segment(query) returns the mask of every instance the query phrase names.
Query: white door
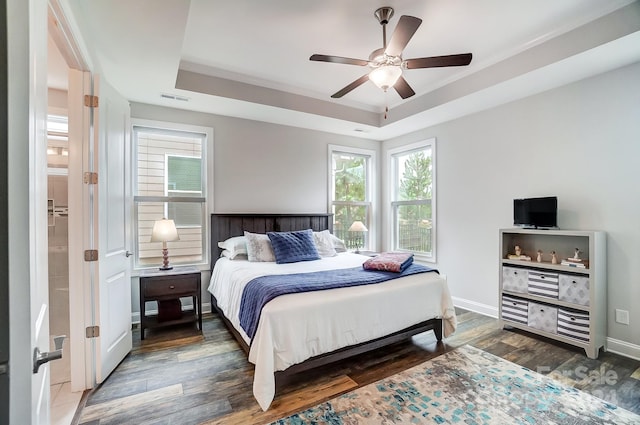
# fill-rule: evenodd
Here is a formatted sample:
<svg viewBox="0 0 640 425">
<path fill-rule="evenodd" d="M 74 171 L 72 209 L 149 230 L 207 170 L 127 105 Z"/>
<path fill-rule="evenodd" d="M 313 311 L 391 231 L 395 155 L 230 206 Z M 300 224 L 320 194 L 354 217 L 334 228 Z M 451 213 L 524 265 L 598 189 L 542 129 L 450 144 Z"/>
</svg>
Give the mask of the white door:
<svg viewBox="0 0 640 425">
<path fill-rule="evenodd" d="M 49 351 L 47 213 L 47 189 L 46 126 L 47 104 L 47 3 L 43 0 L 8 0 L 6 4 L 6 23 L 8 56 L 7 65 L 7 103 L 9 107 L 7 117 L 7 186 L 9 268 L 9 368 L 10 382 L 9 423 L 49 424 L 49 365 L 45 363 L 33 374 L 33 354 L 35 350 Z"/>
<path fill-rule="evenodd" d="M 95 323 L 99 325 L 99 337 L 94 339 L 96 343 L 95 358 L 95 375 L 96 383 L 102 383 L 130 351 L 132 347 L 131 316 L 131 285 L 130 258 L 128 252 L 130 241 L 128 232 L 131 212 L 130 201 L 130 110 L 129 103 L 105 81 L 100 81 L 98 93 L 98 79 L 96 75 L 93 86 L 94 95 L 98 95 L 97 119 L 94 111 L 94 127 L 97 131 L 96 145 L 98 181 L 97 187 L 98 201 L 96 214 L 98 227 L 95 237 L 98 249 L 98 289 L 95 301 L 96 310 Z"/>
<path fill-rule="evenodd" d="M 127 255 L 127 249 L 130 245 L 129 229 L 130 217 L 130 119 L 129 104 L 110 86 L 89 72 L 70 69 L 68 98 L 69 122 L 69 222 L 77 225 L 69 227 L 71 348 L 72 354 L 71 378 L 73 391 L 89 389 L 104 381 L 132 348 L 130 259 Z M 98 261 L 85 261 L 86 250 L 98 250 Z M 86 97 L 98 96 L 98 107 L 85 105 Z M 98 328 L 97 336 L 87 338 L 87 328 Z M 98 176 L 96 185 L 86 173 L 94 173 Z"/>
</svg>

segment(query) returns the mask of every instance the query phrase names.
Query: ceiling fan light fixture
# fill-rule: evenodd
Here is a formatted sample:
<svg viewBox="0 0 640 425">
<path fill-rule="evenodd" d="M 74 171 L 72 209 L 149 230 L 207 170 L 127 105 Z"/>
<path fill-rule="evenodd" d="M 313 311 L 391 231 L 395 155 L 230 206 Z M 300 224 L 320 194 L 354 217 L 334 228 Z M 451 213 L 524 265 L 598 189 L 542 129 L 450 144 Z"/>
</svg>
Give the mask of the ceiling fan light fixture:
<svg viewBox="0 0 640 425">
<path fill-rule="evenodd" d="M 369 79 L 377 86 L 386 92 L 390 87 L 394 86 L 394 85 L 402 74 L 402 70 L 400 66 L 392 65 L 383 65 L 372 70 L 369 74 Z"/>
</svg>

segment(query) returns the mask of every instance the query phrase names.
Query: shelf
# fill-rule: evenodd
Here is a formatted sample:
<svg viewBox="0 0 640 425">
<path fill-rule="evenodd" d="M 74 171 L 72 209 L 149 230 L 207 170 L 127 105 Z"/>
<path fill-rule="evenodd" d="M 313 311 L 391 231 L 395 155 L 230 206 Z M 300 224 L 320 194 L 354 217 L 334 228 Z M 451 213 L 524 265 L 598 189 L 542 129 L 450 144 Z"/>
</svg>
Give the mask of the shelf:
<svg viewBox="0 0 640 425">
<path fill-rule="evenodd" d="M 145 328 L 152 328 L 168 326 L 187 323 L 196 322 L 199 320 L 196 314 L 193 310 L 183 310 L 181 318 L 177 319 L 163 321 L 159 321 L 157 315 L 146 315 L 144 319 L 145 323 Z"/>
<path fill-rule="evenodd" d="M 590 312 L 591 308 L 588 306 L 566 302 L 555 298 L 540 296 L 527 293 L 523 293 L 505 290 L 503 288 L 502 293 L 513 297 L 524 299 L 531 300 L 549 305 L 555 306 L 559 306 L 568 308 L 585 312 Z"/>
<path fill-rule="evenodd" d="M 530 327 L 527 325 L 520 323 L 511 321 L 507 319 L 502 319 L 504 325 L 508 326 L 529 332 L 552 339 L 556 340 L 584 349 L 588 354 L 591 347 L 591 343 L 587 342 L 557 334 Z M 593 357 L 589 355 L 590 358 L 597 358 L 597 355 Z"/>
<path fill-rule="evenodd" d="M 597 358 L 600 348 L 605 347 L 607 315 L 606 296 L 607 277 L 606 252 L 606 233 L 599 231 L 565 230 L 513 229 L 500 229 L 499 248 L 499 319 L 501 324 L 523 330 L 582 348 L 590 358 Z M 576 250 L 589 268 L 582 268 L 550 263 L 553 252 L 559 262 L 575 255 Z M 566 309 L 585 316 L 582 322 L 567 322 L 566 315 L 559 321 L 559 309 Z M 532 257 L 530 261 L 507 258 L 515 253 L 517 245 L 524 256 Z M 588 342 L 566 336 L 567 333 L 588 336 Z M 531 310 L 531 303 L 540 303 L 551 309 Z M 544 331 L 527 325 L 534 324 L 544 322 L 549 331 Z M 542 253 L 542 262 L 536 261 L 538 251 Z M 560 334 L 553 333 L 553 329 L 559 329 Z M 515 323 L 515 318 L 524 320 Z M 558 321 L 553 327 L 553 321 Z"/>
<path fill-rule="evenodd" d="M 572 273 L 584 275 L 590 275 L 590 268 L 581 268 L 569 266 L 565 266 L 560 264 L 553 264 L 549 262 L 542 262 L 532 261 L 518 260 L 502 259 L 502 264 L 522 267 L 529 268 L 536 268 L 544 270 L 552 270 L 564 273 Z"/>
</svg>

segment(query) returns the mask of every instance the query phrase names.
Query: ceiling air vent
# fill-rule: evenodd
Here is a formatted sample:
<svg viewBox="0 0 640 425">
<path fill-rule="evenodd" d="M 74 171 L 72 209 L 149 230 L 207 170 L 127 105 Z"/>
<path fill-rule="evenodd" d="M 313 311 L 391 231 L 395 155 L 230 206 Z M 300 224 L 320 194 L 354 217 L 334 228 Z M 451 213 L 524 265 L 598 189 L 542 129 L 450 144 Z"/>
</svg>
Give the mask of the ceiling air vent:
<svg viewBox="0 0 640 425">
<path fill-rule="evenodd" d="M 165 93 L 161 93 L 161 97 L 168 99 L 176 100 L 181 101 L 185 101 L 183 102 L 189 101 L 189 98 L 181 96 L 170 94 Z"/>
</svg>

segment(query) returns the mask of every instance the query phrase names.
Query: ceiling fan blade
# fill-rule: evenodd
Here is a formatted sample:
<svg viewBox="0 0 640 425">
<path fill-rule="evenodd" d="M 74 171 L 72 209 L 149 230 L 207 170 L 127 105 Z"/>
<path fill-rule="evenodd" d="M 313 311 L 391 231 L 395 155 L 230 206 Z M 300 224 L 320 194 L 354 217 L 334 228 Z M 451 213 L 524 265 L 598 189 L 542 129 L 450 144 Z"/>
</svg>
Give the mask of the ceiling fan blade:
<svg viewBox="0 0 640 425">
<path fill-rule="evenodd" d="M 330 97 L 335 98 L 340 98 L 354 89 L 365 83 L 365 82 L 369 80 L 369 76 L 370 75 L 366 74 L 354 81 L 337 92 Z"/>
<path fill-rule="evenodd" d="M 328 62 L 333 63 L 338 63 L 352 65 L 366 66 L 368 63 L 368 61 L 359 59 L 350 58 L 335 56 L 323 55 L 317 54 L 313 54 L 309 59 L 312 61 Z"/>
<path fill-rule="evenodd" d="M 414 95 L 416 95 L 415 94 L 414 90 L 410 87 L 406 80 L 401 76 L 400 76 L 396 82 L 393 87 L 402 98 L 405 99 Z"/>
<path fill-rule="evenodd" d="M 461 54 L 429 57 L 409 59 L 405 60 L 406 68 L 409 69 L 430 68 L 437 67 L 464 66 L 468 65 L 472 59 L 472 53 L 464 53 L 466 54 Z"/>
<path fill-rule="evenodd" d="M 420 25 L 422 21 L 421 19 L 413 16 L 404 15 L 401 16 L 397 25 L 385 50 L 385 54 L 389 56 L 400 56 L 402 52 Z"/>
</svg>

